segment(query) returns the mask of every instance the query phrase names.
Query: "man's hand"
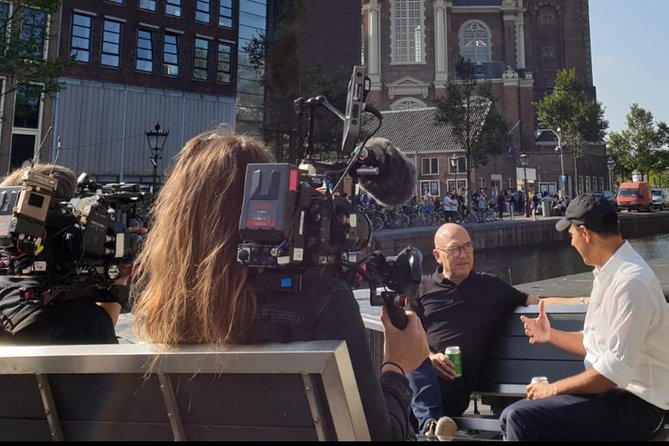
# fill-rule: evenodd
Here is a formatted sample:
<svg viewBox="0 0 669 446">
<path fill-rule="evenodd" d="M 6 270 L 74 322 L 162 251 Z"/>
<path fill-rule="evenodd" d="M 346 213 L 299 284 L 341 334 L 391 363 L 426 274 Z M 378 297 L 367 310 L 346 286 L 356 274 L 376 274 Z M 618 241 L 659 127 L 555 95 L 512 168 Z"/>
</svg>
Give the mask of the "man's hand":
<svg viewBox="0 0 669 446">
<path fill-rule="evenodd" d="M 539 314 L 537 318 L 531 319 L 521 314 L 520 319 L 523 324 L 525 333 L 529 338 L 529 344 L 540 343 L 545 343 L 550 341 L 550 323 L 544 310 L 545 303 L 541 300 L 538 305 L 539 310 Z"/>
<path fill-rule="evenodd" d="M 448 358 L 444 353 L 430 353 L 430 359 L 434 368 L 435 368 L 437 375 L 441 378 L 445 380 L 452 380 L 456 378 L 455 366 Z"/>
<path fill-rule="evenodd" d="M 542 382 L 531 384 L 527 385 L 527 399 L 532 400 L 545 398 L 557 395 L 554 388 L 553 384 Z"/>
</svg>

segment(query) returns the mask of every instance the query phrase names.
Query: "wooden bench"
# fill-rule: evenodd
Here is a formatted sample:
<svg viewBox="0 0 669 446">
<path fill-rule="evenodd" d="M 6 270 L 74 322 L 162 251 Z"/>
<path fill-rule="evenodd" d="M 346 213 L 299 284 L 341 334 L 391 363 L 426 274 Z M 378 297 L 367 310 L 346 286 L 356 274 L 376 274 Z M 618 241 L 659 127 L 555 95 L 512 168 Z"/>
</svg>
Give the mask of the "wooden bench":
<svg viewBox="0 0 669 446">
<path fill-rule="evenodd" d="M 234 346 L 220 350 L 212 350 L 205 346 L 182 347 L 159 353 L 148 344 L 23 347 L 1 347 L 0 355 L 0 441 L 55 440 L 85 441 L 96 440 L 124 441 L 219 440 L 235 441 L 274 440 L 369 440 L 370 436 L 346 344 L 342 341 L 315 341 L 301 343 Z"/>
</svg>

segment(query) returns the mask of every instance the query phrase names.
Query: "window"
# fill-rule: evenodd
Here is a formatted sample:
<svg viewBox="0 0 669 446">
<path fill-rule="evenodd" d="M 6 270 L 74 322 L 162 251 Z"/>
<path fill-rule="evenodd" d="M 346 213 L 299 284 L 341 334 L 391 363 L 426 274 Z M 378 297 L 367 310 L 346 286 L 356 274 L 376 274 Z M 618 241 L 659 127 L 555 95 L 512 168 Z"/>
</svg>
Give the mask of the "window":
<svg viewBox="0 0 669 446">
<path fill-rule="evenodd" d="M 585 193 L 587 193 L 591 191 L 591 180 L 590 176 L 586 176 L 585 179 Z"/>
<path fill-rule="evenodd" d="M 139 8 L 142 9 L 150 11 L 156 11 L 156 0 L 139 0 Z"/>
<path fill-rule="evenodd" d="M 209 41 L 205 39 L 199 38 L 195 38 L 194 61 L 194 66 L 193 77 L 196 79 L 207 80 L 208 76 L 208 59 Z"/>
<path fill-rule="evenodd" d="M 136 67 L 138 71 L 153 72 L 153 31 L 145 29 L 139 28 L 137 36 L 137 44 Z"/>
<path fill-rule="evenodd" d="M 179 72 L 179 35 L 172 33 L 165 33 L 163 55 L 164 59 L 163 68 L 163 73 L 172 76 L 178 76 Z"/>
<path fill-rule="evenodd" d="M 480 188 L 486 188 L 486 178 L 484 177 L 479 177 L 478 186 Z"/>
<path fill-rule="evenodd" d="M 70 57 L 77 61 L 86 63 L 90 61 L 91 26 L 92 22 L 92 18 L 87 15 L 77 14 L 73 14 L 71 40 Z"/>
<path fill-rule="evenodd" d="M 21 47 L 19 50 L 19 54 L 24 57 L 33 58 L 43 58 L 44 54 L 44 47 L 47 22 L 47 13 L 33 8 L 25 7 L 21 11 L 21 26 L 20 35 Z"/>
<path fill-rule="evenodd" d="M 404 98 L 397 101 L 391 105 L 391 110 L 403 110 L 416 109 L 425 108 L 426 104 L 421 101 L 414 98 Z"/>
<path fill-rule="evenodd" d="M 507 189 L 514 190 L 515 192 L 516 188 L 515 179 L 513 178 L 507 178 Z"/>
<path fill-rule="evenodd" d="M 199 22 L 210 23 L 210 0 L 197 0 L 196 5 L 196 11 L 195 20 Z"/>
<path fill-rule="evenodd" d="M 118 4 L 122 5 L 123 4 L 123 0 L 105 0 L 106 2 Z"/>
<path fill-rule="evenodd" d="M 604 189 L 604 179 L 603 177 L 599 177 L 599 190 L 603 191 Z"/>
<path fill-rule="evenodd" d="M 431 196 L 435 197 L 440 196 L 440 182 L 435 180 L 431 180 L 429 181 L 420 181 L 421 192 L 421 196 L 424 196 L 429 193 Z"/>
<path fill-rule="evenodd" d="M 230 83 L 231 81 L 231 46 L 227 44 L 219 42 L 218 44 L 217 57 L 217 82 Z"/>
<path fill-rule="evenodd" d="M 578 190 L 576 195 L 582 194 L 584 189 L 583 182 L 583 177 L 584 176 L 580 175 L 578 177 Z"/>
<path fill-rule="evenodd" d="M 422 175 L 439 175 L 439 167 L 438 158 L 423 158 L 421 161 L 422 169 L 421 171 Z"/>
<path fill-rule="evenodd" d="M 41 87 L 34 85 L 20 85 L 16 90 L 16 95 L 14 111 L 14 127 L 37 129 L 39 122 L 40 103 L 41 93 Z"/>
<path fill-rule="evenodd" d="M 556 48 L 551 46 L 546 46 L 541 48 L 541 52 L 542 58 L 547 59 L 551 59 L 555 58 L 555 54 Z"/>
<path fill-rule="evenodd" d="M 166 0 L 165 5 L 165 14 L 177 17 L 181 17 L 182 13 L 181 6 L 181 0 Z"/>
<path fill-rule="evenodd" d="M 420 0 L 393 0 L 391 13 L 392 27 L 391 41 L 392 47 L 393 63 L 422 63 L 424 60 L 424 47 L 423 2 Z"/>
<path fill-rule="evenodd" d="M 220 0 L 219 14 L 218 25 L 224 27 L 228 28 L 232 28 L 233 23 L 232 6 L 232 0 Z"/>
<path fill-rule="evenodd" d="M 490 51 L 490 32 L 488 28 L 483 22 L 477 21 L 469 21 L 462 26 L 461 31 L 460 39 L 461 49 L 461 55 L 472 62 L 478 62 L 485 63 L 489 62 L 491 58 Z"/>
<path fill-rule="evenodd" d="M 9 3 L 4 2 L 0 2 L 0 38 L 5 38 L 7 29 L 6 30 L 6 26 L 9 16 Z"/>
<path fill-rule="evenodd" d="M 105 19 L 103 26 L 102 46 L 101 55 L 101 65 L 112 67 L 119 67 L 121 34 L 122 23 L 113 20 Z"/>
</svg>

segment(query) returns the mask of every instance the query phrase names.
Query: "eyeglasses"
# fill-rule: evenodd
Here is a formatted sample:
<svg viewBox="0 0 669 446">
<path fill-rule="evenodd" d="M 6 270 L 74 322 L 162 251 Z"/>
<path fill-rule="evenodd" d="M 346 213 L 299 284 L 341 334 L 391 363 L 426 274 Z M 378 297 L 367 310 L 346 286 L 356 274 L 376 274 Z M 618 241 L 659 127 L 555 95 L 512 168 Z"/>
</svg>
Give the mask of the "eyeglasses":
<svg viewBox="0 0 669 446">
<path fill-rule="evenodd" d="M 446 248 L 434 248 L 437 250 L 446 253 L 450 257 L 456 257 L 460 256 L 463 250 L 467 254 L 471 254 L 474 250 L 473 243 L 469 242 L 461 246 L 453 245 L 455 246 L 450 246 Z"/>
</svg>

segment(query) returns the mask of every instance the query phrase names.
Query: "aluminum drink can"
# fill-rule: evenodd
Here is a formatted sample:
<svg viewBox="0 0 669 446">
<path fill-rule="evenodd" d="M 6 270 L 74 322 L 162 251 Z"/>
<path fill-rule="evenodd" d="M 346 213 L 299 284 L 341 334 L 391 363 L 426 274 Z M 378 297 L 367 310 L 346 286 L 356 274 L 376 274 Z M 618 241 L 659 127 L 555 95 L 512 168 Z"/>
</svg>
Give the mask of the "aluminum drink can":
<svg viewBox="0 0 669 446">
<path fill-rule="evenodd" d="M 536 376 L 531 379 L 531 384 L 538 383 L 549 383 L 549 381 L 547 377 L 545 376 Z"/>
<path fill-rule="evenodd" d="M 450 361 L 454 364 L 455 372 L 455 377 L 462 377 L 462 371 L 461 352 L 459 346 L 450 346 L 445 349 L 445 353 Z"/>
</svg>

